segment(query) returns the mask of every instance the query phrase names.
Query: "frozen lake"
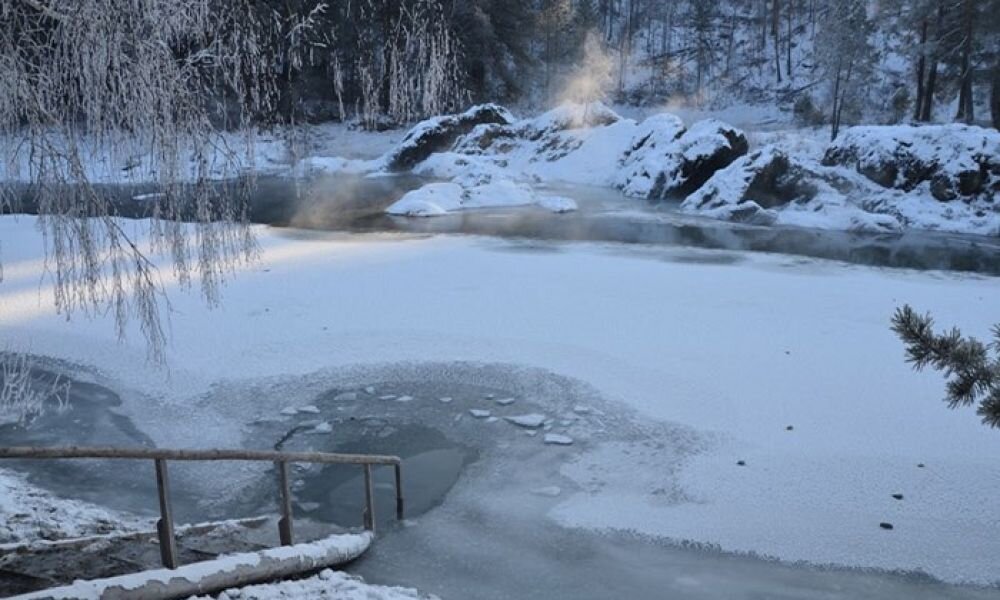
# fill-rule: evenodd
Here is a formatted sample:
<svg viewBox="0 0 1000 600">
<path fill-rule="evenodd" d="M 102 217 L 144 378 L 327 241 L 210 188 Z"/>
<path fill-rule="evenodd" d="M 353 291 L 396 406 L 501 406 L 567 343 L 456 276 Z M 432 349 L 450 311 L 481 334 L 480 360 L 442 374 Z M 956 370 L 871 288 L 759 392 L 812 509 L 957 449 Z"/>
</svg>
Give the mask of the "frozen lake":
<svg viewBox="0 0 1000 600">
<path fill-rule="evenodd" d="M 360 181 L 348 196 L 306 189 L 296 201 L 276 179 L 263 185 L 255 219 L 280 226 L 259 228 L 262 260 L 231 279 L 219 310 L 209 310 L 196 293 L 167 282 L 173 308 L 168 372 L 146 363 L 135 328 L 120 345 L 107 318 L 65 320 L 55 315 L 41 273 L 41 242 L 29 217 L 0 219 L 7 271 L 0 297 L 0 325 L 12 347 L 60 359 L 83 380 L 72 411 L 42 418 L 31 431 L 0 430 L 0 443 L 154 444 L 165 447 L 232 446 L 391 452 L 404 455 L 411 520 L 403 527 L 392 522 L 386 496 L 379 507 L 381 535 L 371 554 L 350 568 L 374 582 L 413 586 L 446 598 L 658 598 L 995 598 L 996 588 L 946 585 L 940 581 L 995 583 L 1000 525 L 990 507 L 1000 488 L 995 457 L 1000 441 L 967 411 L 948 411 L 940 402 L 941 380 L 912 374 L 887 323 L 894 307 L 907 301 L 981 336 L 995 319 L 995 239 L 927 234 L 884 236 L 745 227 L 692 218 L 603 191 L 573 188 L 581 211 L 559 216 L 527 210 L 467 213 L 436 219 L 393 219 L 367 208 L 351 213 L 344 204 L 375 196 L 388 203 L 413 182 L 384 178 Z M 270 467 L 181 466 L 173 471 L 178 513 L 186 520 L 255 514 L 274 507 Z M 40 487 L 122 510 L 153 512 L 150 473 L 29 465 Z M 343 526 L 360 522 L 358 472 L 296 470 L 299 517 Z M 553 432 L 574 439 L 571 446 L 551 445 L 501 417 L 543 414 Z M 470 409 L 489 410 L 496 420 L 472 417 Z M 282 409 L 305 406 L 318 409 L 283 416 Z M 99 481 L 106 476 L 116 483 L 114 495 Z"/>
<path fill-rule="evenodd" d="M 586 385 L 538 370 L 495 365 L 431 363 L 322 371 L 305 378 L 284 378 L 267 382 L 284 390 L 288 402 L 317 407 L 295 415 L 272 414 L 251 399 L 261 391 L 253 384 L 232 382 L 203 398 L 232 416 L 242 413 L 243 446 L 295 450 L 394 453 L 402 455 L 408 521 L 396 523 L 390 471 L 376 474 L 379 539 L 370 552 L 347 569 L 377 583 L 410 585 L 442 597 L 600 599 L 612 597 L 713 599 L 718 598 L 992 598 L 996 591 L 944 585 L 923 574 L 788 564 L 637 533 L 593 531 L 559 525 L 547 516 L 554 507 L 581 487 L 561 472 L 579 453 L 602 443 L 621 443 L 656 451 L 666 472 L 686 458 L 704 451 L 698 434 L 685 428 L 635 421 Z M 121 415 L 123 398 L 102 385 L 75 381 L 70 410 L 41 418 L 31 429 L 0 428 L 0 443 L 13 444 L 145 445 L 151 441 L 139 428 L 165 428 L 150 415 L 136 417 L 140 425 Z M 273 473 L 268 467 L 175 464 L 173 469 L 175 510 L 182 522 L 250 516 L 271 511 L 275 503 Z M 83 498 L 99 505 L 154 516 L 156 502 L 150 469 L 120 469 L 120 463 L 85 462 L 19 464 L 37 485 L 69 498 Z M 305 467 L 292 470 L 296 518 L 356 528 L 362 510 L 360 472 L 352 467 Z M 502 417 L 526 413 L 545 414 L 551 424 L 537 430 L 506 422 Z M 539 441 L 547 428 L 574 435 L 574 446 L 549 446 Z M 493 419 L 472 417 L 470 409 L 489 410 Z M 317 423 L 331 423 L 333 432 L 317 431 Z"/>
</svg>

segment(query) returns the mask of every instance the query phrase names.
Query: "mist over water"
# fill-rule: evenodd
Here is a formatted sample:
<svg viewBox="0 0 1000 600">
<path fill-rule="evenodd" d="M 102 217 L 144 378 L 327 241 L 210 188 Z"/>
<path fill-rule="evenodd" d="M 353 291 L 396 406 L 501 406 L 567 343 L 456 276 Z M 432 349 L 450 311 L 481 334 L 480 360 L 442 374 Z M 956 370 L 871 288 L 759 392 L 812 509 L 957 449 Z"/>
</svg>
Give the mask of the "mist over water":
<svg viewBox="0 0 1000 600">
<path fill-rule="evenodd" d="M 968 272 L 1000 276 L 1000 239 L 981 236 L 917 231 L 890 233 L 847 232 L 787 227 L 741 225 L 680 213 L 678 201 L 651 202 L 627 197 L 613 190 L 581 186 L 553 186 L 546 189 L 576 201 L 580 210 L 560 215 L 535 207 L 465 211 L 432 218 L 395 217 L 383 211 L 407 192 L 428 182 L 413 175 L 377 177 L 339 175 L 321 177 L 297 183 L 284 179 L 264 179 L 252 200 L 252 220 L 273 226 L 362 233 L 389 232 L 428 234 L 468 234 L 537 241 L 535 248 L 555 249 L 559 242 L 583 241 L 617 243 L 633 247 L 682 247 L 739 252 L 770 252 L 882 267 Z"/>
</svg>

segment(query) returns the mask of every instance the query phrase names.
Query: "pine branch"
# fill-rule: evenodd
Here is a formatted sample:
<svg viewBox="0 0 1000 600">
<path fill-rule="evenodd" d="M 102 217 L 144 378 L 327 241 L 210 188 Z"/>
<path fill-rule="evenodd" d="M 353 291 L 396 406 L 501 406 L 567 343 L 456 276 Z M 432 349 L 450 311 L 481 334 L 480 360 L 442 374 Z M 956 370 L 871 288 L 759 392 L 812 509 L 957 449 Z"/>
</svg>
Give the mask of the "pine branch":
<svg viewBox="0 0 1000 600">
<path fill-rule="evenodd" d="M 906 359 L 918 372 L 929 366 L 943 372 L 948 380 L 946 385 L 947 395 L 945 400 L 950 408 L 972 405 L 979 401 L 978 413 L 986 424 L 1000 429 L 1000 357 L 991 361 L 988 350 L 992 348 L 1000 356 L 1000 325 L 995 326 L 993 330 L 995 341 L 988 346 L 975 338 L 965 338 L 956 327 L 942 334 L 934 334 L 933 320 L 929 314 L 919 315 L 908 305 L 897 310 L 892 319 L 891 330 L 899 336 L 906 346 Z"/>
</svg>

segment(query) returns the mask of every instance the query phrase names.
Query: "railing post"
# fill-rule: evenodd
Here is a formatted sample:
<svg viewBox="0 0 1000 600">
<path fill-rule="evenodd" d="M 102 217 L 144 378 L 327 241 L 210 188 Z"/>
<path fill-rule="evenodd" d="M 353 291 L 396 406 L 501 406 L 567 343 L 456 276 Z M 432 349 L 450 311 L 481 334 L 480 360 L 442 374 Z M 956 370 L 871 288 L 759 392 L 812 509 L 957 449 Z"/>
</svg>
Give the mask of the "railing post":
<svg viewBox="0 0 1000 600">
<path fill-rule="evenodd" d="M 364 465 L 364 480 L 365 502 L 365 509 L 363 519 L 365 529 L 374 533 L 375 529 L 374 496 L 374 487 L 372 466 L 369 462 Z"/>
<path fill-rule="evenodd" d="M 398 520 L 403 520 L 404 516 L 404 500 L 402 490 L 401 465 L 397 463 L 394 466 L 396 498 L 396 515 Z"/>
<path fill-rule="evenodd" d="M 157 523 L 158 538 L 162 563 L 167 569 L 174 569 L 178 567 L 176 543 L 175 539 L 172 514 L 169 495 L 169 484 L 166 459 L 155 459 L 155 467 L 160 513 L 161 517 Z"/>
<path fill-rule="evenodd" d="M 289 546 L 293 544 L 293 531 L 291 498 L 287 466 L 287 462 L 283 461 L 275 462 L 278 474 L 280 498 L 280 506 L 281 516 L 278 523 L 280 543 L 284 546 Z"/>
</svg>

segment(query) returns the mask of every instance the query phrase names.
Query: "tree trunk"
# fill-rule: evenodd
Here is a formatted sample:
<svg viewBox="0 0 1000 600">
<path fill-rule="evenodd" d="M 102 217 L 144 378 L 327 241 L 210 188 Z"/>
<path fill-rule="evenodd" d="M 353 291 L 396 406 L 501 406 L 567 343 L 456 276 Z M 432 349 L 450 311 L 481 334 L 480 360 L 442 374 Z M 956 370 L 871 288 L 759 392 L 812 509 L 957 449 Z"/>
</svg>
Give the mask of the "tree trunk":
<svg viewBox="0 0 1000 600">
<path fill-rule="evenodd" d="M 992 79 L 991 100 L 991 112 L 993 127 L 1000 130 L 1000 51 L 998 55 L 995 59 L 996 62 L 993 69 Z"/>
<path fill-rule="evenodd" d="M 973 79 L 973 71 L 971 61 L 973 46 L 975 11 L 972 0 L 964 0 L 963 5 L 963 38 L 961 50 L 961 69 L 960 76 L 961 80 L 958 111 L 956 115 L 956 121 L 972 124 L 974 120 Z"/>
<path fill-rule="evenodd" d="M 841 80 L 841 69 L 838 64 L 834 83 L 833 98 L 833 104 L 831 118 L 831 141 L 836 140 L 839 133 L 839 124 L 838 120 Z"/>
<path fill-rule="evenodd" d="M 939 3 L 937 18 L 935 38 L 935 43 L 931 53 L 929 69 L 921 109 L 920 121 L 929 122 L 933 116 L 933 105 L 936 86 L 938 67 L 940 48 L 943 36 L 944 20 L 944 8 L 943 3 Z"/>
<path fill-rule="evenodd" d="M 780 0 L 773 0 L 772 9 L 772 32 L 774 45 L 776 77 L 778 84 L 782 83 L 780 47 Z"/>
<path fill-rule="evenodd" d="M 786 74 L 790 79 L 792 76 L 792 49 L 793 27 L 793 5 L 790 1 L 786 11 L 787 28 L 786 49 Z"/>
<path fill-rule="evenodd" d="M 916 99 L 914 113 L 914 120 L 919 121 L 922 117 L 922 108 L 924 100 L 924 81 L 926 69 L 926 63 L 925 48 L 927 41 L 928 27 L 928 23 L 925 18 L 921 24 L 920 47 L 920 52 L 917 64 L 916 79 Z"/>
</svg>

